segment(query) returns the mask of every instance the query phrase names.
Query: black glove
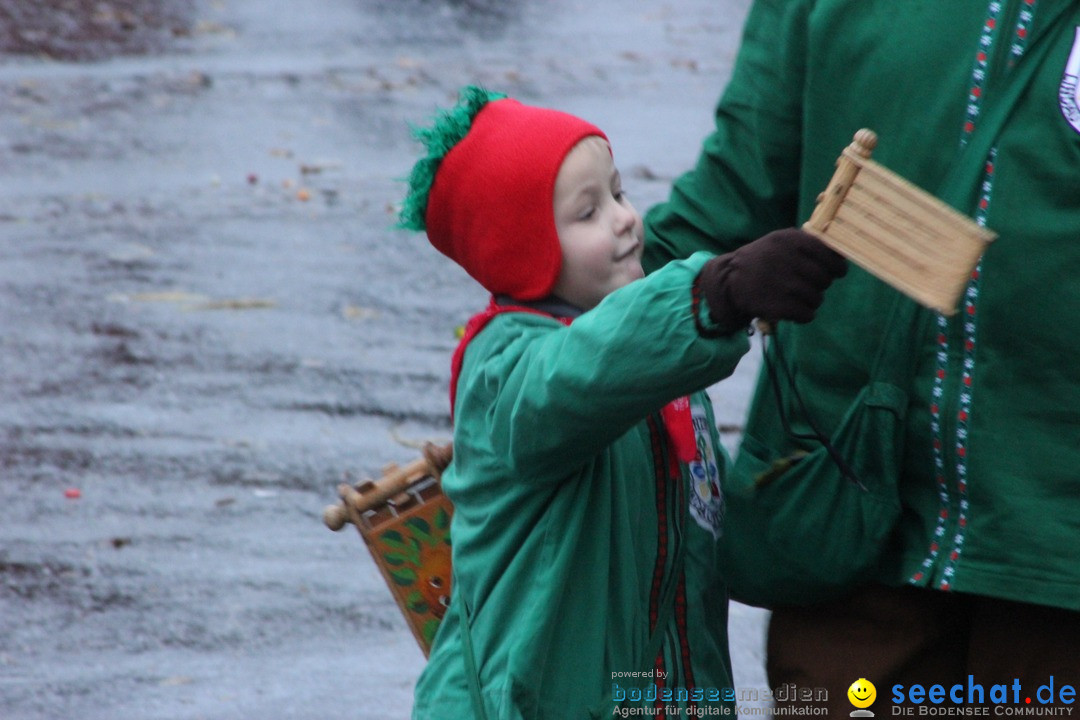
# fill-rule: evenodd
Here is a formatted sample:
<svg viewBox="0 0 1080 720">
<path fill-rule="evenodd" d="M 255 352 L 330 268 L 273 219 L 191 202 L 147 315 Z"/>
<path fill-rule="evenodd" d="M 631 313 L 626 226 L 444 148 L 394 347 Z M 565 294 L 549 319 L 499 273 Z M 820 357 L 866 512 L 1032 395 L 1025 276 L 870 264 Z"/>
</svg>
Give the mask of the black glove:
<svg viewBox="0 0 1080 720">
<path fill-rule="evenodd" d="M 796 229 L 786 229 L 770 233 L 734 251 L 709 260 L 700 271 L 697 282 L 708 304 L 711 320 L 729 332 L 747 326 L 755 317 L 772 321 L 788 320 L 803 323 L 811 321 L 823 300 L 824 292 L 834 279 L 844 276 L 848 270 L 846 260 L 812 235 Z"/>
</svg>

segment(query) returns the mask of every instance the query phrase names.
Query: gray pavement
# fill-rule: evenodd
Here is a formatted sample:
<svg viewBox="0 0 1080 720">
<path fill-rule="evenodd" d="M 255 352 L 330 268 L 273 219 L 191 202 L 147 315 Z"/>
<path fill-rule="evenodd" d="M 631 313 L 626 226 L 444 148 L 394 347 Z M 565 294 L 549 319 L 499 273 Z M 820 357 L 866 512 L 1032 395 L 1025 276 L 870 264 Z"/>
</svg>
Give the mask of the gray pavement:
<svg viewBox="0 0 1080 720">
<path fill-rule="evenodd" d="M 533 2 L 510 0 L 161 0 L 0 0 L 0 618 L 0 719 L 164 720 L 345 717 L 378 720 L 406 717 L 423 659 L 356 533 L 332 534 L 319 520 L 339 481 L 375 475 L 385 462 L 412 460 L 417 441 L 449 438 L 446 389 L 455 329 L 486 300 L 482 291 L 418 236 L 393 229 L 394 209 L 416 152 L 405 123 L 422 123 L 463 84 L 476 83 L 585 116 L 608 131 L 631 198 L 643 209 L 664 196 L 674 176 L 690 166 L 732 62 L 748 0 Z M 762 688 L 762 613 L 735 606 L 731 636 L 738 684 Z M 756 362 L 749 356 L 733 379 L 712 390 L 722 424 L 740 423 Z"/>
</svg>

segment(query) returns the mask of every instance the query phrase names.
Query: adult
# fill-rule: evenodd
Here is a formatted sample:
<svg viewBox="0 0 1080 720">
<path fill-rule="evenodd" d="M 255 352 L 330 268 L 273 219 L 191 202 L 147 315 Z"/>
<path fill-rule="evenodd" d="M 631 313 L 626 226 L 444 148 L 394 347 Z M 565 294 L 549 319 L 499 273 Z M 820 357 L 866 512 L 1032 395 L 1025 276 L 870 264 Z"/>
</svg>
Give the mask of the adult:
<svg viewBox="0 0 1080 720">
<path fill-rule="evenodd" d="M 859 128 L 872 128 L 880 139 L 873 158 L 923 188 L 952 198 L 958 209 L 1000 234 L 975 270 L 956 317 L 937 316 L 927 336 L 909 339 L 918 359 L 906 424 L 901 485 L 902 514 L 875 584 L 816 606 L 775 608 L 770 622 L 767 666 L 771 684 L 827 689 L 834 714 L 852 710 L 845 691 L 860 677 L 877 684 L 879 708 L 894 700 L 893 685 L 932 684 L 1018 682 L 1028 695 L 1051 680 L 1080 685 L 1080 363 L 1080 111 L 1076 85 L 1080 66 L 1080 2 L 1066 0 L 756 0 L 750 11 L 732 79 L 715 110 L 716 127 L 706 140 L 695 168 L 677 180 L 669 199 L 646 214 L 646 271 L 701 249 L 727 252 L 774 229 L 804 222 L 832 174 L 835 160 Z M 779 328 L 808 414 L 822 428 L 833 428 L 867 375 L 894 290 L 856 268 L 832 286 L 813 324 Z M 777 413 L 776 402 L 757 392 L 755 413 Z M 790 442 L 775 421 L 776 431 L 763 441 L 778 448 Z M 954 187 L 957 165 L 973 179 L 966 187 Z M 968 152 L 989 134 L 988 152 Z M 806 416 L 794 411 L 794 427 L 806 429 Z"/>
</svg>

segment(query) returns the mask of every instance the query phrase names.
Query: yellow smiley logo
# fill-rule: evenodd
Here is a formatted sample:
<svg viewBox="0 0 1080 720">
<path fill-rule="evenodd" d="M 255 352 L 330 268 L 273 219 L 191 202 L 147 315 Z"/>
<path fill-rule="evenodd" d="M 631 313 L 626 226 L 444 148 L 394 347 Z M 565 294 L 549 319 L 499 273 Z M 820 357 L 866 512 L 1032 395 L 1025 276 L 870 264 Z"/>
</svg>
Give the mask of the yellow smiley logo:
<svg viewBox="0 0 1080 720">
<path fill-rule="evenodd" d="M 857 708 L 866 708 L 873 704 L 876 698 L 876 688 L 872 683 L 864 678 L 860 678 L 849 687 L 847 694 L 851 704 Z"/>
</svg>

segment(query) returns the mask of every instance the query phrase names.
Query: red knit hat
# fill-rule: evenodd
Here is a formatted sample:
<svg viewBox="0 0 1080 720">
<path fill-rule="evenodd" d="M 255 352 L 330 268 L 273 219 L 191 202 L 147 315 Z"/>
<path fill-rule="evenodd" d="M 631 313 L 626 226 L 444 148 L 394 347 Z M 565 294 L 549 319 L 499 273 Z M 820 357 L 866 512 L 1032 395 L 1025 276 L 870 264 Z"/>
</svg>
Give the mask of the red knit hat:
<svg viewBox="0 0 1080 720">
<path fill-rule="evenodd" d="M 429 142 L 429 154 L 436 138 L 445 148 L 441 157 L 427 157 L 428 172 L 437 161 L 423 213 L 423 226 L 432 244 L 462 267 L 493 294 L 505 294 L 522 301 L 547 297 L 559 276 L 562 254 L 554 219 L 553 202 L 555 182 L 563 160 L 578 142 L 591 135 L 607 139 L 603 132 L 586 121 L 564 112 L 530 106 L 477 88 L 465 88 L 458 109 L 458 130 L 464 130 L 464 136 L 447 138 L 445 123 L 417 136 Z M 402 215 L 402 225 L 416 228 L 416 218 L 406 218 L 406 211 L 417 212 L 417 171 L 414 167 L 412 194 Z M 462 128 L 462 112 L 469 125 Z"/>
</svg>

